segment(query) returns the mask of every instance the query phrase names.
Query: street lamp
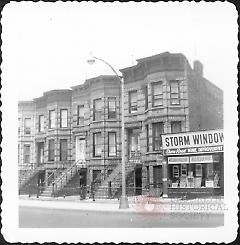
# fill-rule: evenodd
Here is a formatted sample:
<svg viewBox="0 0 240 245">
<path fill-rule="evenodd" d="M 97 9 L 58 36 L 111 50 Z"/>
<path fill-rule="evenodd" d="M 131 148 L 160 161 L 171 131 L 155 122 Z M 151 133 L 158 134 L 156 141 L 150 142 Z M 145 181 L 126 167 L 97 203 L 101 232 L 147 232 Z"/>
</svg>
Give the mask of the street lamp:
<svg viewBox="0 0 240 245">
<path fill-rule="evenodd" d="M 121 99 L 122 103 L 121 104 L 121 120 L 122 138 L 122 194 L 120 200 L 119 208 L 122 209 L 129 208 L 128 200 L 126 194 L 126 182 L 125 163 L 125 147 L 124 120 L 124 82 L 122 77 L 118 75 L 118 74 L 114 68 L 107 62 L 102 59 L 92 56 L 91 59 L 87 60 L 88 64 L 90 65 L 94 64 L 95 61 L 98 60 L 104 63 L 111 68 L 111 69 L 117 77 L 119 79 L 121 86 Z"/>
</svg>

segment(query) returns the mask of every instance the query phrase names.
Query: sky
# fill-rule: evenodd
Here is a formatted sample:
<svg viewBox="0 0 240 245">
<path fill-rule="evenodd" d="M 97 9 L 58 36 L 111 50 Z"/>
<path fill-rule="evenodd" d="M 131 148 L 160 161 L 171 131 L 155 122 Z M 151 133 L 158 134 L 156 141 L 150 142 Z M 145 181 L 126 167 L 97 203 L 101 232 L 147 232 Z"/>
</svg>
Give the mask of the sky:
<svg viewBox="0 0 240 245">
<path fill-rule="evenodd" d="M 4 81 L 17 89 L 17 100 L 30 100 L 40 96 L 46 91 L 54 89 L 63 89 L 83 83 L 85 79 L 104 74 L 114 74 L 105 64 L 98 62 L 90 66 L 86 61 L 90 58 L 90 53 L 109 62 L 116 70 L 130 66 L 135 65 L 137 59 L 161 53 L 166 51 L 184 53 L 192 65 L 194 59 L 200 60 L 204 66 L 204 76 L 222 89 L 226 83 L 236 83 L 237 61 L 237 13 L 233 4 L 220 2 L 210 3 L 197 3 L 193 2 L 179 3 L 147 3 L 143 2 L 139 3 L 132 2 L 128 3 L 103 3 L 69 2 L 65 3 L 61 2 L 51 3 L 40 2 L 36 3 L 29 2 L 9 3 L 4 7 L 2 20 L 3 60 L 2 68 Z"/>
</svg>

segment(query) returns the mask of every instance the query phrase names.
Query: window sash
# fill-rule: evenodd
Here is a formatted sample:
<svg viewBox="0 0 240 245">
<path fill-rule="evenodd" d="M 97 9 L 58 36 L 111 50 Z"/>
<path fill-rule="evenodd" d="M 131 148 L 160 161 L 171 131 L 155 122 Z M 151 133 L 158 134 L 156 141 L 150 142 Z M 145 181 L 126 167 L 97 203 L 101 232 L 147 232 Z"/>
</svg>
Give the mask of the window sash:
<svg viewBox="0 0 240 245">
<path fill-rule="evenodd" d="M 129 92 L 129 111 L 130 113 L 137 112 L 137 91 L 133 91 Z"/>
<path fill-rule="evenodd" d="M 117 152 L 116 151 L 116 133 L 114 132 L 109 132 L 108 135 L 108 156 L 116 156 Z"/>
<path fill-rule="evenodd" d="M 44 130 L 44 116 L 43 115 L 39 115 L 39 132 L 43 132 Z"/>
<path fill-rule="evenodd" d="M 174 121 L 176 122 L 171 122 L 171 133 L 178 133 L 182 131 L 181 128 L 182 124 L 181 126 L 181 121 Z"/>
<path fill-rule="evenodd" d="M 55 144 L 54 140 L 49 140 L 49 146 L 48 144 L 49 154 L 48 155 L 49 161 L 54 161 L 55 154 L 54 149 L 55 151 Z"/>
<path fill-rule="evenodd" d="M 144 89 L 145 103 L 145 110 L 149 109 L 148 108 L 148 86 L 145 86 Z"/>
<path fill-rule="evenodd" d="M 30 163 L 30 145 L 24 145 L 24 163 L 26 164 Z"/>
<path fill-rule="evenodd" d="M 50 112 L 49 110 L 49 127 L 50 129 L 55 128 L 55 110 L 51 110 Z"/>
<path fill-rule="evenodd" d="M 102 106 L 102 100 L 100 99 L 96 99 L 94 100 L 93 111 L 94 109 L 93 115 L 93 119 L 94 121 L 98 121 L 101 120 Z"/>
<path fill-rule="evenodd" d="M 66 161 L 67 159 L 67 140 L 63 139 L 61 140 L 60 141 L 60 161 Z"/>
<path fill-rule="evenodd" d="M 102 151 L 101 137 L 101 133 L 94 133 L 93 136 L 93 156 L 96 157 L 101 157 Z"/>
<path fill-rule="evenodd" d="M 152 83 L 152 102 L 153 106 L 162 106 L 163 104 L 163 86 L 162 82 L 155 82 L 157 83 Z"/>
<path fill-rule="evenodd" d="M 147 152 L 149 152 L 149 127 L 150 126 L 146 125 L 146 142 Z"/>
<path fill-rule="evenodd" d="M 84 105 L 79 105 L 77 109 L 77 125 L 83 125 L 84 123 L 84 116 L 85 112 L 84 109 Z"/>
<path fill-rule="evenodd" d="M 24 121 L 24 134 L 29 135 L 27 134 L 31 134 L 31 118 L 25 118 Z"/>
<path fill-rule="evenodd" d="M 153 150 L 156 151 L 161 149 L 162 143 L 161 134 L 165 133 L 164 132 L 164 125 L 161 121 L 160 123 L 154 123 L 152 124 L 153 128 Z"/>
<path fill-rule="evenodd" d="M 108 119 L 115 119 L 116 117 L 116 98 L 109 98 L 108 101 Z"/>
<path fill-rule="evenodd" d="M 179 82 L 177 81 L 170 81 L 170 100 L 172 105 L 180 104 L 180 95 Z"/>
<path fill-rule="evenodd" d="M 68 125 L 68 110 L 66 109 L 61 109 L 60 112 L 60 127 L 62 128 L 66 128 Z"/>
</svg>

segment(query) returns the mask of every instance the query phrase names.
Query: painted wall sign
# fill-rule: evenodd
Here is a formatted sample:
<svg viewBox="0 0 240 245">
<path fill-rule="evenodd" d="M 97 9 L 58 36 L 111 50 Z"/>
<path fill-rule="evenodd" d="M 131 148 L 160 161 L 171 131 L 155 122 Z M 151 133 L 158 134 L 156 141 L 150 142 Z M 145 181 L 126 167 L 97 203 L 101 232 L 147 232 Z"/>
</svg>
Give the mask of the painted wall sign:
<svg viewBox="0 0 240 245">
<path fill-rule="evenodd" d="M 224 139 L 223 130 L 213 130 L 209 131 L 189 132 L 184 133 L 162 135 L 162 139 L 164 154 L 166 155 L 170 155 L 193 154 L 205 153 L 218 152 L 222 152 L 223 150 Z"/>
</svg>

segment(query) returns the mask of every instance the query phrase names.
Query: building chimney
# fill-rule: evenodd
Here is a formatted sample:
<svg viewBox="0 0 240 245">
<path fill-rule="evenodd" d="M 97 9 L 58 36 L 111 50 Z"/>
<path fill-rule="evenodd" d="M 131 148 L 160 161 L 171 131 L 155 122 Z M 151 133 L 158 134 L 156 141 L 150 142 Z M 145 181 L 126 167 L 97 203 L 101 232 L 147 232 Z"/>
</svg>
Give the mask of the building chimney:
<svg viewBox="0 0 240 245">
<path fill-rule="evenodd" d="M 194 71 L 198 74 L 198 75 L 203 76 L 203 65 L 200 61 L 196 60 L 195 60 L 193 64 Z"/>
</svg>

